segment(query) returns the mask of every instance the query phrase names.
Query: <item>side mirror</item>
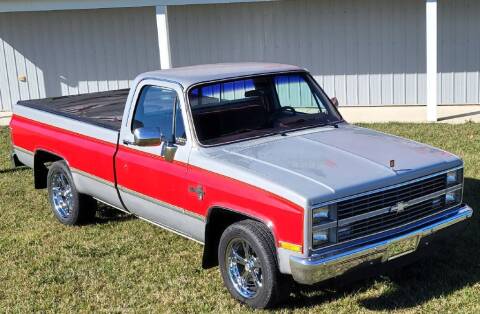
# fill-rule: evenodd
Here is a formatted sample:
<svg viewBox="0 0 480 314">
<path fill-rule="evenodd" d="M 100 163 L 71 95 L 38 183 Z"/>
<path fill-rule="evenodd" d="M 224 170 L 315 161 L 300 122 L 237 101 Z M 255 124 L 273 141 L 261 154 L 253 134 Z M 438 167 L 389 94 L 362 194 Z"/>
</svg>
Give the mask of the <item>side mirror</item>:
<svg viewBox="0 0 480 314">
<path fill-rule="evenodd" d="M 161 153 L 161 156 L 165 158 L 166 161 L 173 161 L 177 150 L 177 147 L 174 142 L 170 141 L 165 141 L 164 137 L 161 134 L 159 128 L 153 128 L 145 127 L 143 128 L 138 128 L 134 130 L 134 145 L 146 147 L 147 146 L 159 146 L 163 141 L 164 143 Z"/>
<path fill-rule="evenodd" d="M 334 98 L 331 98 L 331 101 L 333 105 L 337 108 L 339 107 L 339 103 L 337 98 L 336 97 L 332 97 Z"/>
<path fill-rule="evenodd" d="M 162 137 L 159 129 L 157 128 L 141 127 L 143 128 L 138 128 L 134 130 L 134 144 L 138 146 L 156 146 L 160 145 L 162 141 Z"/>
</svg>

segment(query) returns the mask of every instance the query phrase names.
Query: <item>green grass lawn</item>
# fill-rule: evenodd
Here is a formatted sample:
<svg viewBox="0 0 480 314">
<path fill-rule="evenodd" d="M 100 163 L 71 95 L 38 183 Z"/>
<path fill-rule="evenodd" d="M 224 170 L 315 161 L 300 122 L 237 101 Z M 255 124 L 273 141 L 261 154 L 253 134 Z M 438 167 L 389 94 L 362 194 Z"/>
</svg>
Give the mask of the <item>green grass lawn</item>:
<svg viewBox="0 0 480 314">
<path fill-rule="evenodd" d="M 153 311 L 184 312 L 246 312 L 251 310 L 231 299 L 223 285 L 217 268 L 205 271 L 201 269 L 202 246 L 139 220 L 117 214 L 111 209 L 103 207 L 100 217 L 92 224 L 80 227 L 65 227 L 56 222 L 48 204 L 45 190 L 34 190 L 31 169 L 12 169 L 9 160 L 9 136 L 7 128 L 0 128 L 0 312 L 62 311 L 149 312 Z M 465 230 L 430 257 L 387 277 L 383 276 L 361 281 L 343 288 L 298 288 L 278 310 L 284 312 L 324 312 L 328 313 L 377 312 L 480 312 L 480 224 L 477 214 Z M 378 124 L 366 126 L 440 147 L 461 156 L 465 161 L 465 201 L 476 209 L 480 208 L 480 124 L 469 123 L 461 125 L 430 124 Z"/>
</svg>

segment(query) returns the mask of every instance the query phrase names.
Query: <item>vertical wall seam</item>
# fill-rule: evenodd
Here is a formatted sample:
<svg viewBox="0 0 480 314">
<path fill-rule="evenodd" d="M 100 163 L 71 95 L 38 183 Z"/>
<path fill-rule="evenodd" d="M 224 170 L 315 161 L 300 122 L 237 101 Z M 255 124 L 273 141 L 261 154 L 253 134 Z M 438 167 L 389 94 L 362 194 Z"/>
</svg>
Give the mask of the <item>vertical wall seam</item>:
<svg viewBox="0 0 480 314">
<path fill-rule="evenodd" d="M 6 55 L 5 48 L 5 44 L 3 39 L 2 41 L 2 48 L 4 57 L 5 71 L 6 76 L 7 80 L 6 84 L 7 86 L 9 97 L 10 104 L 6 105 L 9 106 L 12 110 L 13 108 L 13 103 L 14 101 L 12 97 L 11 90 L 9 73 L 7 65 Z"/>
</svg>

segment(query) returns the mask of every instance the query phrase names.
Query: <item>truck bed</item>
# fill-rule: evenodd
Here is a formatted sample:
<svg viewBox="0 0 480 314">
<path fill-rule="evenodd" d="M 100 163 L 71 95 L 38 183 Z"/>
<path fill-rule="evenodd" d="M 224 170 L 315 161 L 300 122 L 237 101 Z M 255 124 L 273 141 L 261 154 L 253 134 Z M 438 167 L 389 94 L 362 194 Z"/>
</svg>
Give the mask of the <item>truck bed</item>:
<svg viewBox="0 0 480 314">
<path fill-rule="evenodd" d="M 55 97 L 35 100 L 19 101 L 18 104 L 19 105 L 39 110 L 81 121 L 117 131 L 120 131 L 124 109 L 128 95 L 129 89 L 116 90 L 69 96 Z"/>
</svg>

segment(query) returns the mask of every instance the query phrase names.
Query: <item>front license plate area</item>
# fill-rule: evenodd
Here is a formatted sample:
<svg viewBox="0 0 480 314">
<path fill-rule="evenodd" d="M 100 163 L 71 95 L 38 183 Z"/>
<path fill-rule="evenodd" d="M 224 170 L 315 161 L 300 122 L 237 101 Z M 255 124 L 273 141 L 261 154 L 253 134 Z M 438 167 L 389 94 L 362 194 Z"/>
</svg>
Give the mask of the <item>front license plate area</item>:
<svg viewBox="0 0 480 314">
<path fill-rule="evenodd" d="M 390 245 L 387 250 L 387 260 L 391 260 L 405 255 L 413 252 L 417 249 L 419 241 L 419 237 L 417 236 L 418 237 L 414 237 L 398 241 Z"/>
</svg>

